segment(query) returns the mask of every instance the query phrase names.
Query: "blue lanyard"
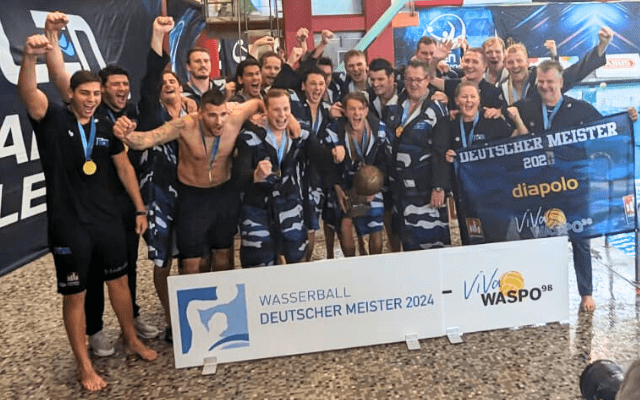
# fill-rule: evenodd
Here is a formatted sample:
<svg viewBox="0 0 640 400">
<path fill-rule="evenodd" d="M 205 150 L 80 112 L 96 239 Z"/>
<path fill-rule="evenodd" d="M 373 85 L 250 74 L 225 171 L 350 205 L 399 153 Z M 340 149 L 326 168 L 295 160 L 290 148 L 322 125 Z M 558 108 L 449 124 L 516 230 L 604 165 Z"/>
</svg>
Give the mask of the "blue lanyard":
<svg viewBox="0 0 640 400">
<path fill-rule="evenodd" d="M 111 122 L 115 123 L 116 121 L 115 115 L 113 113 L 111 109 L 107 109 L 108 115 L 109 113 L 109 118 L 111 121 Z"/>
<path fill-rule="evenodd" d="M 322 117 L 321 119 L 320 107 L 323 105 L 319 104 L 318 107 L 316 114 L 316 119 L 312 126 L 312 131 L 317 134 L 321 121 Z"/>
<path fill-rule="evenodd" d="M 542 112 L 544 127 L 545 131 L 551 128 L 551 124 L 554 118 L 558 112 L 563 101 L 563 96 L 561 95 L 558 101 L 554 107 L 551 113 L 551 115 L 548 115 L 548 110 L 546 104 L 542 103 Z"/>
<path fill-rule="evenodd" d="M 407 100 L 405 100 L 405 101 L 403 104 L 403 113 L 401 121 L 401 125 L 406 125 L 407 120 L 409 116 L 408 113 L 409 105 Z"/>
<path fill-rule="evenodd" d="M 78 127 L 80 134 L 82 144 L 84 151 L 85 161 L 91 160 L 91 157 L 95 140 L 96 132 L 96 126 L 95 119 L 91 116 L 90 136 L 87 142 L 86 134 L 82 125 L 79 121 L 77 121 Z"/>
<path fill-rule="evenodd" d="M 214 141 L 210 155 L 209 160 L 209 167 L 211 167 L 212 166 L 219 148 L 220 138 L 219 136 L 214 136 Z M 201 121 L 200 123 L 200 131 L 203 144 L 205 150 L 205 154 L 207 152 L 207 148 L 205 138 L 205 136 L 203 132 L 203 126 Z"/>
<path fill-rule="evenodd" d="M 518 96 L 516 88 L 511 83 L 512 93 L 512 104 L 520 100 L 520 99 Z M 524 87 L 522 93 L 522 98 L 526 98 L 526 94 L 529 89 L 530 85 L 530 84 L 528 81 L 527 83 Z"/>
<path fill-rule="evenodd" d="M 287 136 L 286 131 L 283 131 L 282 135 L 282 139 L 279 147 L 277 147 L 277 152 L 278 162 L 279 166 L 282 162 L 285 153 L 287 141 Z M 277 141 L 275 136 L 269 127 L 266 128 L 267 136 L 273 139 L 274 147 L 278 146 L 277 145 Z"/>
<path fill-rule="evenodd" d="M 359 157 L 363 160 L 364 160 L 364 152 L 367 148 L 368 138 L 368 131 L 365 126 L 365 128 L 362 134 L 362 147 L 351 137 L 354 148 Z"/>
<path fill-rule="evenodd" d="M 479 113 L 477 112 L 473 121 L 472 127 L 470 132 L 468 136 L 468 145 L 467 142 L 467 137 L 464 126 L 463 119 L 461 116 L 460 120 L 460 129 L 463 147 L 464 148 L 471 146 L 472 142 L 473 142 L 474 132 L 476 126 L 479 120 Z"/>
</svg>

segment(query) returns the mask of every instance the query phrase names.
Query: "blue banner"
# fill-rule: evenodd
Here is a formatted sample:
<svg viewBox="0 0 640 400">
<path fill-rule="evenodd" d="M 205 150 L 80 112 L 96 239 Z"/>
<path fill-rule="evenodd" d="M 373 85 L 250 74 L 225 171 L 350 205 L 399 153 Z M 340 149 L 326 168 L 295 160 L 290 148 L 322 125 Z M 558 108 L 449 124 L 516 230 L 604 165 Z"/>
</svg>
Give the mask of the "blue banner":
<svg viewBox="0 0 640 400">
<path fill-rule="evenodd" d="M 635 230 L 633 128 L 627 113 L 619 113 L 578 127 L 498 141 L 487 146 L 465 149 L 458 152 L 456 167 L 459 189 L 459 214 L 469 233 L 471 243 L 495 242 L 566 235 L 585 238 Z"/>
</svg>

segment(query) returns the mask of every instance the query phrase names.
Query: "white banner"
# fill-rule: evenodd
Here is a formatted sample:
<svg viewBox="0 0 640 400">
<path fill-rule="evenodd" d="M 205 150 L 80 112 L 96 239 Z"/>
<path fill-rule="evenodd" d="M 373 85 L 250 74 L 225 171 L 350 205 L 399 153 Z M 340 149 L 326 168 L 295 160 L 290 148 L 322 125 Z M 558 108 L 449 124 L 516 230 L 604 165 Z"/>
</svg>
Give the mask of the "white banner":
<svg viewBox="0 0 640 400">
<path fill-rule="evenodd" d="M 407 335 L 416 335 L 420 339 L 443 336 L 447 327 L 456 326 L 463 332 L 502 328 L 568 319 L 567 260 L 567 238 L 555 238 L 535 240 L 322 261 L 301 264 L 169 277 L 169 286 L 176 369 L 202 365 L 204 358 L 214 356 L 222 363 L 404 341 Z"/>
</svg>

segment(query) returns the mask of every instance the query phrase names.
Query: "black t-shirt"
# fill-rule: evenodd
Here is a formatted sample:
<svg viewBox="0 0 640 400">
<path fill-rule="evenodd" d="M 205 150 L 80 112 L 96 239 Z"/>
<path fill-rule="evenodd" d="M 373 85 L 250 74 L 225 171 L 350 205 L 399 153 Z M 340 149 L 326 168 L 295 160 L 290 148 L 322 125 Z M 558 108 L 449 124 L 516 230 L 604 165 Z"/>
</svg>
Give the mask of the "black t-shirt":
<svg viewBox="0 0 640 400">
<path fill-rule="evenodd" d="M 137 123 L 139 118 L 138 108 L 135 104 L 128 102 L 125 108 L 119 111 L 113 111 L 103 100 L 95 111 L 93 116 L 101 120 L 106 120 L 104 124 L 111 125 L 122 116 L 126 116 L 131 120 Z M 126 213 L 133 207 L 132 202 L 127 192 L 116 173 L 115 168 L 112 163 L 111 167 L 113 170 L 112 179 L 109 184 L 110 190 L 115 191 L 116 200 L 123 208 Z M 128 149 L 127 153 L 129 160 L 134 168 L 139 165 L 140 156 L 142 152 L 130 149 Z"/>
<path fill-rule="evenodd" d="M 51 102 L 43 119 L 37 122 L 30 118 L 35 133 L 46 182 L 48 218 L 50 223 L 93 223 L 103 221 L 112 221 L 120 216 L 110 184 L 114 178 L 113 162 L 111 156 L 124 151 L 123 143 L 113 135 L 112 126 L 107 120 L 96 118 L 96 135 L 91 159 L 97 164 L 97 171 L 92 175 L 86 175 L 83 171 L 85 157 L 77 121 L 73 113 L 66 107 Z M 83 126 L 86 136 L 90 134 L 90 122 Z"/>
</svg>

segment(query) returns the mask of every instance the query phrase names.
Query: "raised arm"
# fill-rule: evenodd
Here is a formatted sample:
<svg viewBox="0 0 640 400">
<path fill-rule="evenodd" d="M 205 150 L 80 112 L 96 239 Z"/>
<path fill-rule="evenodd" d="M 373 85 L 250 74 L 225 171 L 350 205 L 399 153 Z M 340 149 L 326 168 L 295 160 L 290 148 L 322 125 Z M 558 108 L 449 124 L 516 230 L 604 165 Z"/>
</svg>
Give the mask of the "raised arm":
<svg viewBox="0 0 640 400">
<path fill-rule="evenodd" d="M 583 57 L 581 57 L 579 61 L 565 69 L 562 74 L 564 83 L 563 82 L 562 93 L 570 89 L 584 79 L 588 75 L 596 69 L 606 64 L 606 58 L 605 53 L 606 49 L 614 37 L 614 33 L 609 27 L 602 27 L 598 33 L 599 41 L 598 45 Z"/>
<path fill-rule="evenodd" d="M 25 104 L 28 113 L 34 120 L 39 121 L 44 117 L 48 108 L 48 100 L 45 94 L 37 88 L 36 67 L 38 55 L 45 54 L 50 51 L 53 47 L 47 38 L 43 35 L 33 35 L 26 39 L 23 51 L 23 59 L 19 74 L 18 85 L 18 90 L 21 100 Z"/>
<path fill-rule="evenodd" d="M 165 35 L 171 31 L 174 26 L 174 22 L 172 17 L 168 16 L 157 16 L 153 23 L 153 26 L 151 42 L 151 48 L 154 52 L 160 56 L 164 55 L 163 54 L 163 47 L 164 39 Z"/>
<path fill-rule="evenodd" d="M 265 36 L 258 39 L 252 44 L 249 45 L 249 54 L 257 60 L 259 59 L 260 48 L 264 46 L 269 46 L 273 50 L 275 43 L 275 39 L 270 36 Z"/>
<path fill-rule="evenodd" d="M 145 132 L 134 132 L 137 124 L 125 116 L 120 117 L 115 123 L 113 127 L 114 135 L 121 140 L 131 148 L 135 150 L 143 150 L 157 145 L 166 143 L 177 139 L 182 131 L 192 124 L 191 120 L 191 116 L 188 115 L 182 118 L 170 121 L 153 130 Z"/>
<path fill-rule="evenodd" d="M 294 47 L 298 47 L 302 49 L 302 54 L 308 53 L 307 52 L 308 48 L 307 44 L 307 40 L 309 35 L 309 30 L 306 28 L 300 28 L 297 32 L 297 45 Z"/>
<path fill-rule="evenodd" d="M 226 123 L 229 124 L 229 128 L 234 132 L 238 132 L 242 126 L 245 121 L 258 112 L 265 109 L 263 101 L 259 99 L 252 99 L 237 105 L 233 110 Z"/>
<path fill-rule="evenodd" d="M 332 32 L 328 30 L 322 30 L 321 35 L 321 42 L 317 45 L 315 47 L 311 53 L 311 58 L 318 59 L 322 56 L 324 50 L 334 36 L 333 32 Z"/>
<path fill-rule="evenodd" d="M 62 53 L 59 44 L 61 30 L 66 27 L 69 21 L 67 15 L 61 12 L 52 12 L 46 16 L 44 34 L 52 45 L 52 50 L 46 54 L 45 59 L 47 65 L 50 81 L 54 84 L 64 102 L 69 102 L 70 80 L 71 74 L 66 70 Z"/>
</svg>

